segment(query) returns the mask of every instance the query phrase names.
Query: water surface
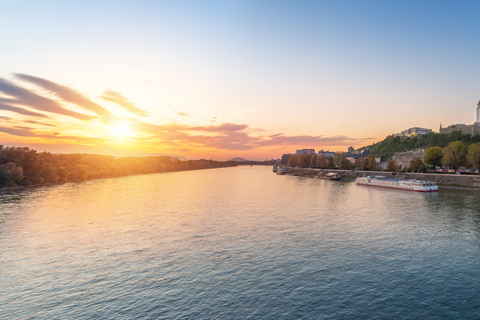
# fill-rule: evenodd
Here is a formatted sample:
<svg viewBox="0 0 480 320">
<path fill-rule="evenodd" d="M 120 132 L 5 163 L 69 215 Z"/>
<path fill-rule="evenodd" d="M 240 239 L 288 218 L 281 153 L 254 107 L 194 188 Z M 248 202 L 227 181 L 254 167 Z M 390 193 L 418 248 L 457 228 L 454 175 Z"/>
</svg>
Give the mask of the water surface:
<svg viewBox="0 0 480 320">
<path fill-rule="evenodd" d="M 140 318 L 201 319 L 480 319 L 480 195 L 478 191 L 442 189 L 438 193 L 428 194 L 357 186 L 350 181 L 329 181 L 272 174 L 270 167 L 241 167 L 143 175 L 0 192 L 0 313 L 4 318 L 21 319 L 53 318 L 72 319 L 125 319 Z"/>
</svg>

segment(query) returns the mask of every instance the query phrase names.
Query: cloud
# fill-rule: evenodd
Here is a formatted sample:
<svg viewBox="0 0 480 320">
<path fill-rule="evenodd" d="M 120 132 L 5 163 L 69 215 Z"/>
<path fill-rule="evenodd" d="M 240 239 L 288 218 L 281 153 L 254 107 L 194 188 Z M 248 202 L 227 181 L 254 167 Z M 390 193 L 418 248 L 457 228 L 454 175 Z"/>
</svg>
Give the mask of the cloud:
<svg viewBox="0 0 480 320">
<path fill-rule="evenodd" d="M 229 123 L 226 123 L 216 126 L 196 127 L 191 127 L 190 130 L 197 131 L 218 132 L 239 131 L 245 130 L 249 126 L 247 125 L 241 124 L 241 125 Z"/>
<path fill-rule="evenodd" d="M 16 136 L 38 138 L 47 138 L 50 142 L 55 140 L 60 141 L 65 141 L 70 143 L 95 144 L 99 142 L 98 138 L 90 137 L 68 136 L 61 136 L 60 132 L 46 133 L 39 133 L 35 132 L 33 128 L 21 126 L 16 126 L 12 128 L 5 127 L 0 125 L 0 132 L 1 132 Z"/>
<path fill-rule="evenodd" d="M 280 133 L 264 136 L 253 136 L 249 133 L 254 131 L 244 124 L 238 125 L 239 124 L 226 123 L 215 126 L 191 126 L 179 124 L 174 124 L 159 126 L 141 122 L 137 122 L 132 126 L 132 129 L 149 133 L 152 135 L 148 140 L 170 146 L 179 147 L 204 147 L 225 150 L 252 150 L 264 147 L 278 147 L 307 145 L 316 146 L 333 146 L 359 144 L 366 142 L 372 138 L 365 138 L 357 139 L 344 136 L 311 136 L 307 135 L 295 136 L 287 136 Z M 199 132 L 204 132 L 210 134 L 199 134 Z"/>
<path fill-rule="evenodd" d="M 139 116 L 148 116 L 148 112 L 144 110 L 138 108 L 131 102 L 119 92 L 111 90 L 105 90 L 100 98 L 104 99 L 104 100 L 112 102 L 122 107 L 129 112 L 130 112 Z"/>
<path fill-rule="evenodd" d="M 18 107 L 11 106 L 6 104 L 1 104 L 0 102 L 0 110 L 4 110 L 14 112 L 20 114 L 32 116 L 37 117 L 49 118 L 49 117 L 43 114 L 38 113 L 34 112 Z"/>
<path fill-rule="evenodd" d="M 27 120 L 23 122 L 34 124 L 44 125 L 45 126 L 56 127 L 55 125 L 51 124 L 49 124 L 45 123 L 32 120 Z"/>
<path fill-rule="evenodd" d="M 14 98 L 12 99 L 2 99 L 2 101 L 7 101 L 11 104 L 26 106 L 30 107 L 34 109 L 62 115 L 70 116 L 76 118 L 80 120 L 90 120 L 94 118 L 94 117 L 69 110 L 62 107 L 55 101 L 38 95 L 26 89 L 17 86 L 1 78 L 0 79 L 0 91 Z M 13 112 L 21 113 L 21 112 L 16 111 Z"/>
<path fill-rule="evenodd" d="M 31 128 L 22 127 L 10 128 L 0 126 L 0 132 L 2 132 L 17 136 L 28 137 L 37 137 L 38 135 L 33 132 Z"/>
<path fill-rule="evenodd" d="M 369 113 L 363 115 L 364 117 L 368 117 L 372 115 Z"/>
<path fill-rule="evenodd" d="M 189 116 L 189 114 L 182 112 L 177 112 L 178 115 L 183 116 Z"/>
<path fill-rule="evenodd" d="M 34 84 L 44 89 L 49 91 L 54 94 L 58 97 L 67 102 L 75 104 L 79 106 L 88 111 L 91 111 L 102 117 L 106 121 L 112 120 L 113 116 L 108 110 L 97 104 L 86 97 L 80 93 L 68 87 L 57 84 L 48 80 L 28 75 L 22 74 L 15 74 L 16 77 L 20 79 Z M 88 116 L 88 119 L 81 119 L 84 120 L 89 120 L 95 117 Z"/>
</svg>

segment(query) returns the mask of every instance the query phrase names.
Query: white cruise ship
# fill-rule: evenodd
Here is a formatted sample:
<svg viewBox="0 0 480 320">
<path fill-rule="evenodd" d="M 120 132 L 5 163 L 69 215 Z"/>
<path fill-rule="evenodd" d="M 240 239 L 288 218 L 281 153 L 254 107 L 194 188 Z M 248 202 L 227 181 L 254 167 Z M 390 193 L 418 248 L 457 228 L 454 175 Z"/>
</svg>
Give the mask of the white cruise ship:
<svg viewBox="0 0 480 320">
<path fill-rule="evenodd" d="M 394 179 L 390 179 L 383 176 L 365 176 L 356 178 L 355 183 L 361 185 L 379 187 L 412 191 L 423 192 L 434 192 L 438 191 L 438 185 L 434 182 L 427 181 L 421 180 L 407 180 L 402 178 Z"/>
</svg>

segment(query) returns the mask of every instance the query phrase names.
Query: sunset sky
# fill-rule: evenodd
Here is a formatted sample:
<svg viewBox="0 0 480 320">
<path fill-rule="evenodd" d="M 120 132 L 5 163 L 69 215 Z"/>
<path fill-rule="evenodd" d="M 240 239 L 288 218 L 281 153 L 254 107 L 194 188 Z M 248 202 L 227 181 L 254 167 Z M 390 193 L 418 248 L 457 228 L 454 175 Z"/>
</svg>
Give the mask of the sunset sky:
<svg viewBox="0 0 480 320">
<path fill-rule="evenodd" d="M 0 0 L 0 144 L 11 146 L 27 146 L 37 150 L 59 153 L 96 153 L 118 155 L 131 155 L 160 153 L 179 155 L 190 159 L 207 158 L 222 160 L 237 157 L 258 160 L 276 158 L 301 148 L 314 148 L 318 150 L 345 151 L 350 146 L 357 148 L 382 140 L 388 135 L 416 126 L 438 130 L 439 124 L 474 123 L 476 106 L 480 98 L 480 1 L 265 1 L 261 0 L 235 1 L 140 1 Z"/>
</svg>

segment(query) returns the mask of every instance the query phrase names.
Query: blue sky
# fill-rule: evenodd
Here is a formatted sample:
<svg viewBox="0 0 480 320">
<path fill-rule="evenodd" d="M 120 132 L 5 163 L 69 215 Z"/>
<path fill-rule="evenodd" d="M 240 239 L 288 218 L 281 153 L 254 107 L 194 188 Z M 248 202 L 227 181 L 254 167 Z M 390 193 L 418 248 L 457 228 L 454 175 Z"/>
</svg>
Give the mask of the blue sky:
<svg viewBox="0 0 480 320">
<path fill-rule="evenodd" d="M 480 27 L 476 17 L 480 4 L 472 1 L 120 1 L 0 1 L 0 29 L 3 43 L 0 50 L 0 78 L 49 98 L 53 94 L 14 75 L 21 74 L 41 78 L 74 90 L 106 109 L 131 130 L 107 141 L 86 143 L 81 137 L 109 138 L 108 128 L 117 126 L 98 119 L 86 123 L 51 115 L 47 125 L 34 126 L 26 114 L 0 109 L 3 118 L 0 139 L 11 144 L 22 144 L 49 151 L 131 153 L 150 151 L 217 158 L 241 156 L 259 159 L 273 157 L 305 147 L 345 151 L 349 145 L 359 147 L 381 140 L 387 135 L 416 125 L 438 130 L 439 124 L 472 123 L 480 96 L 478 55 Z M 133 114 L 120 105 L 101 98 L 105 92 L 114 92 L 137 108 L 146 111 L 143 115 Z M 83 106 L 61 99 L 58 95 L 53 99 L 67 109 L 80 113 Z M 151 125 L 152 130 L 136 131 L 139 122 Z M 21 106 L 20 98 L 14 105 L 33 112 L 32 106 Z M 18 136 L 19 130 L 28 130 L 29 136 Z M 225 134 L 224 127 L 234 130 Z"/>
</svg>

